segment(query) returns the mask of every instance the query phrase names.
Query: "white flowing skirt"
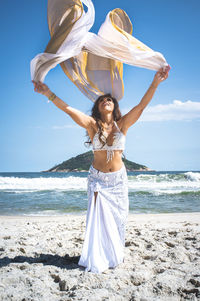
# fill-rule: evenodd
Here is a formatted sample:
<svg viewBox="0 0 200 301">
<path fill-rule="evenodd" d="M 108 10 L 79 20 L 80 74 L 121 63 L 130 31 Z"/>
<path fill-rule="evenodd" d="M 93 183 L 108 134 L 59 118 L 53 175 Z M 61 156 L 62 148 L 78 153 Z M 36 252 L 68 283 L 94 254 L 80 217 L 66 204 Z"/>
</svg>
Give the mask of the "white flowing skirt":
<svg viewBox="0 0 200 301">
<path fill-rule="evenodd" d="M 125 166 L 123 166 L 119 171 L 106 173 L 96 170 L 92 165 L 90 168 L 88 178 L 88 207 L 86 221 L 86 233 L 81 256 L 78 265 L 86 267 L 85 271 L 90 271 L 96 273 L 100 273 L 109 268 L 113 268 L 123 262 L 124 257 L 125 235 L 126 220 L 128 215 L 129 205 L 128 195 L 127 174 Z M 95 201 L 95 191 L 98 194 Z"/>
</svg>

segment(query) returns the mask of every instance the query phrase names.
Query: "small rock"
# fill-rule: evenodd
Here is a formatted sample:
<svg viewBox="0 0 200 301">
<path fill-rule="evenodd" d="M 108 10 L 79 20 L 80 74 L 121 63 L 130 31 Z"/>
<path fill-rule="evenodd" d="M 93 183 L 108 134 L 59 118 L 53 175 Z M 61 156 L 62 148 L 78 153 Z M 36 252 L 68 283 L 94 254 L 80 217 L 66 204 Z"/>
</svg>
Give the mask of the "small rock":
<svg viewBox="0 0 200 301">
<path fill-rule="evenodd" d="M 175 231 L 171 231 L 167 233 L 170 235 L 172 235 L 177 236 L 177 232 Z"/>
<path fill-rule="evenodd" d="M 69 289 L 67 288 L 66 287 L 66 281 L 64 280 L 60 281 L 59 280 L 59 285 L 60 291 L 64 291 Z"/>
<path fill-rule="evenodd" d="M 73 297 L 72 298 L 76 296 L 76 293 L 75 292 L 71 292 L 69 295 L 69 297 Z"/>
<path fill-rule="evenodd" d="M 21 267 L 20 265 L 20 270 L 25 270 L 26 268 L 25 264 L 24 266 L 23 264 Z"/>
<path fill-rule="evenodd" d="M 199 297 L 200 295 L 200 293 L 198 289 L 183 289 L 182 291 L 187 294 L 191 294 L 192 293 L 196 295 L 196 297 Z"/>
<path fill-rule="evenodd" d="M 23 249 L 25 248 L 20 248 L 19 250 L 23 253 L 25 254 L 27 252 Z"/>
<path fill-rule="evenodd" d="M 157 294 L 160 294 L 163 288 L 162 283 L 161 282 L 157 282 L 155 286 L 153 288 L 153 292 Z"/>
<path fill-rule="evenodd" d="M 76 285 L 74 285 L 70 290 L 72 291 L 77 290 L 78 286 Z"/>
<path fill-rule="evenodd" d="M 24 242 L 20 241 L 19 244 L 22 245 L 26 246 L 26 244 Z"/>
<path fill-rule="evenodd" d="M 161 291 L 163 287 L 163 286 L 161 282 L 157 282 L 156 285 Z"/>
<path fill-rule="evenodd" d="M 143 259 L 148 260 L 150 260 L 152 256 L 148 255 L 145 255 L 144 257 L 143 255 Z"/>
<path fill-rule="evenodd" d="M 6 250 L 2 247 L 0 247 L 0 252 L 2 252 Z"/>
<path fill-rule="evenodd" d="M 61 279 L 59 275 L 51 274 L 50 276 L 53 278 L 55 283 L 59 283 L 60 280 L 61 282 Z"/>
<path fill-rule="evenodd" d="M 164 271 L 165 273 L 165 269 L 161 268 L 159 269 L 158 269 L 155 271 L 159 274 L 163 273 Z"/>
<path fill-rule="evenodd" d="M 162 262 L 166 262 L 166 259 L 161 257 L 159 257 L 159 260 Z"/>
<path fill-rule="evenodd" d="M 185 240 L 191 240 L 189 241 L 193 240 L 196 240 L 196 237 L 185 237 Z"/>
<path fill-rule="evenodd" d="M 131 283 L 135 286 L 139 286 L 144 282 L 144 278 L 140 275 L 139 275 L 135 274 L 137 275 L 133 275 L 130 277 Z"/>
<path fill-rule="evenodd" d="M 130 241 L 126 241 L 128 242 L 125 242 L 125 247 L 127 247 L 131 246 L 131 242 Z"/>
<path fill-rule="evenodd" d="M 176 246 L 172 243 L 167 241 L 165 241 L 165 244 L 169 246 L 170 247 L 174 247 Z"/>
<path fill-rule="evenodd" d="M 5 236 L 2 238 L 6 240 L 11 239 L 11 236 Z"/>
<path fill-rule="evenodd" d="M 192 262 L 197 260 L 197 256 L 196 258 L 194 254 L 188 254 L 188 257 L 191 262 Z"/>
<path fill-rule="evenodd" d="M 200 281 L 194 279 L 190 279 L 189 282 L 190 282 L 196 287 L 200 287 Z"/>
<path fill-rule="evenodd" d="M 59 287 L 60 291 L 67 291 L 70 289 L 68 288 L 70 287 L 66 286 L 66 282 L 65 280 L 61 280 L 61 279 L 59 275 L 51 274 L 49 275 L 53 278 L 55 283 L 59 283 Z"/>
</svg>

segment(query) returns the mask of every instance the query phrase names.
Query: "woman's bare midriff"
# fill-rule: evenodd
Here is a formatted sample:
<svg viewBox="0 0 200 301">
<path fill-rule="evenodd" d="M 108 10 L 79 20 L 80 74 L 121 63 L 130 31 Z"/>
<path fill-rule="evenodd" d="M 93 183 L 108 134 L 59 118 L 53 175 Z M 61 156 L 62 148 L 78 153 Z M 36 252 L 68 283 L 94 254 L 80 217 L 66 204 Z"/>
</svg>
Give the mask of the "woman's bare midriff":
<svg viewBox="0 0 200 301">
<path fill-rule="evenodd" d="M 94 151 L 94 159 L 92 164 L 94 168 L 102 172 L 106 172 L 105 173 L 109 172 L 113 172 L 117 171 L 121 169 L 123 165 L 122 156 L 122 151 L 120 150 L 115 150 L 114 153 L 112 160 L 111 159 L 108 163 L 107 160 L 107 152 L 106 150 L 103 150 L 99 151 Z"/>
</svg>

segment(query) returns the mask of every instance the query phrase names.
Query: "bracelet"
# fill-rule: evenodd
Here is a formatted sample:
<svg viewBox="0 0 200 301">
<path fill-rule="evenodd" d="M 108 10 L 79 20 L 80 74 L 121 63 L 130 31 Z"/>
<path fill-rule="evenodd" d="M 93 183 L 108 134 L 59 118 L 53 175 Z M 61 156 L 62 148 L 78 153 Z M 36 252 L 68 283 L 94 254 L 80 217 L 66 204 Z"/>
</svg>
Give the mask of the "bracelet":
<svg viewBox="0 0 200 301">
<path fill-rule="evenodd" d="M 57 97 L 52 91 L 52 94 L 47 98 L 51 101 L 52 101 Z"/>
</svg>

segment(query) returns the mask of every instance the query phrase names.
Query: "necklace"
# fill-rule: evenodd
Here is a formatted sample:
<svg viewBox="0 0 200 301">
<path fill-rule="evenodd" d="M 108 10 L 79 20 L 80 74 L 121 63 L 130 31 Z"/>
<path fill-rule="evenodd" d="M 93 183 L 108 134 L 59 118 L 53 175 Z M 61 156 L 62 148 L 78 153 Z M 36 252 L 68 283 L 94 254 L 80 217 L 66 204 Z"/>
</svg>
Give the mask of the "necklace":
<svg viewBox="0 0 200 301">
<path fill-rule="evenodd" d="M 103 130 L 103 135 L 105 138 L 105 142 L 107 142 L 107 138 L 109 137 L 112 132 L 113 127 L 114 125 L 114 121 L 113 123 L 106 126 L 107 125 L 103 125 L 104 131 Z"/>
<path fill-rule="evenodd" d="M 114 122 L 113 123 L 106 126 L 107 125 L 103 125 L 104 129 L 109 130 L 113 128 Z"/>
</svg>

